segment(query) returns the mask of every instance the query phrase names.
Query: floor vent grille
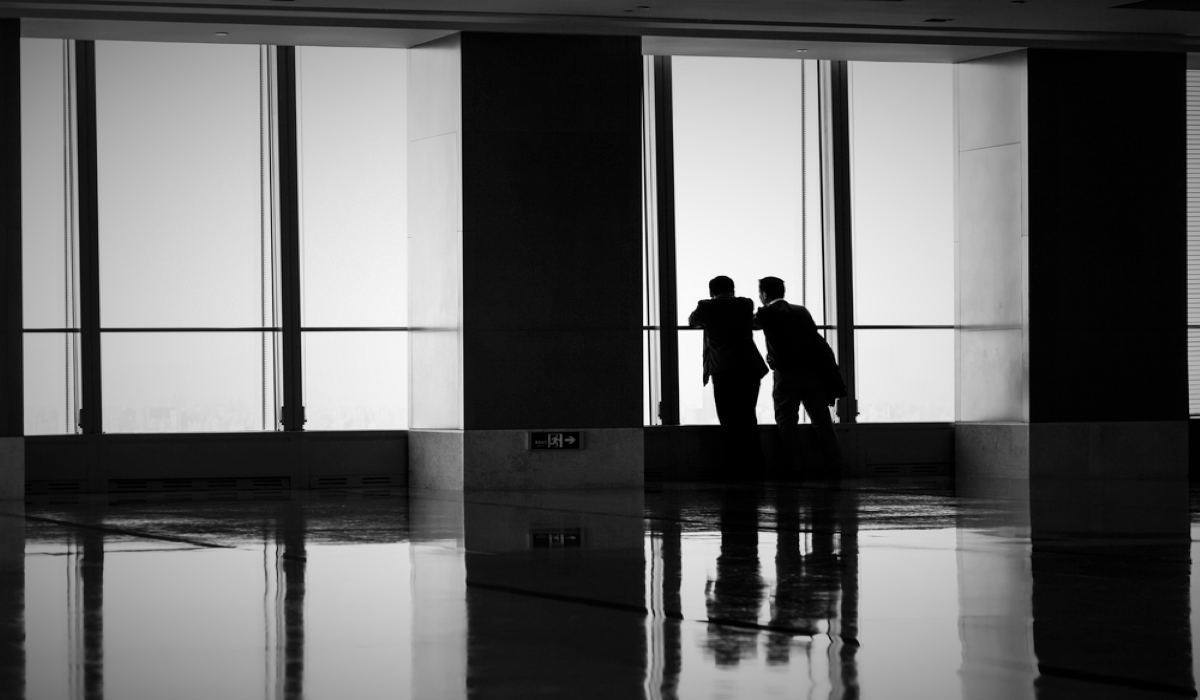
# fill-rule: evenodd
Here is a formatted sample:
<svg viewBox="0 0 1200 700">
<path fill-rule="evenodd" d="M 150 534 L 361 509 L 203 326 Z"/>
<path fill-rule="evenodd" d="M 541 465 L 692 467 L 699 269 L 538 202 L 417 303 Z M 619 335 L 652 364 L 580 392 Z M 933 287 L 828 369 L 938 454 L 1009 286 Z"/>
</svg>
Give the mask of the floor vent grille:
<svg viewBox="0 0 1200 700">
<path fill-rule="evenodd" d="M 86 490 L 86 482 L 81 480 L 46 480 L 44 481 L 27 481 L 25 485 L 25 490 L 26 494 L 51 494 L 74 493 L 84 493 Z"/>
<path fill-rule="evenodd" d="M 154 479 L 112 479 L 108 481 L 108 492 L 121 494 L 154 492 L 201 493 L 213 491 L 269 491 L 273 493 L 290 489 L 290 477 L 251 477 L 249 478 L 176 478 Z"/>
<path fill-rule="evenodd" d="M 403 487 L 405 483 L 401 475 L 378 474 L 366 475 L 313 476 L 310 484 L 313 489 L 327 489 L 397 487 Z"/>
</svg>

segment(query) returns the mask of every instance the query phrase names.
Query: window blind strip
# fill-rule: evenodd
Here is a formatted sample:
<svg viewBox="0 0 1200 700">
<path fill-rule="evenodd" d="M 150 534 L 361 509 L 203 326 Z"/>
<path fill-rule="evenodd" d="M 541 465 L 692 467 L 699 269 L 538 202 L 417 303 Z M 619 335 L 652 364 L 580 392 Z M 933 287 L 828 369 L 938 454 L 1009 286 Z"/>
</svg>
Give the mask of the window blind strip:
<svg viewBox="0 0 1200 700">
<path fill-rule="evenodd" d="M 1186 71 L 1187 153 L 1187 208 L 1188 324 L 1200 324 L 1200 71 Z M 1193 415 L 1200 415 L 1200 330 L 1188 329 L 1189 412 Z"/>
</svg>

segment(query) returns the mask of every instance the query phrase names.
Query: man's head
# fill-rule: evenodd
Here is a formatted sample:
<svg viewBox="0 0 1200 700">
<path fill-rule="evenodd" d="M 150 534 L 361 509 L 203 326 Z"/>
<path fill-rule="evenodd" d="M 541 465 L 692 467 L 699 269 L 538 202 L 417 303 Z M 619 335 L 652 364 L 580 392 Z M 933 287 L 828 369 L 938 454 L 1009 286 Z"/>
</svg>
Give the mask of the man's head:
<svg viewBox="0 0 1200 700">
<path fill-rule="evenodd" d="M 759 289 L 761 301 L 765 304 L 776 299 L 782 299 L 785 295 L 785 285 L 782 279 L 775 277 L 765 277 L 759 280 Z"/>
<path fill-rule="evenodd" d="M 709 282 L 709 286 L 710 296 L 715 297 L 725 293 L 732 294 L 735 292 L 735 285 L 731 278 L 722 275 L 714 278 Z"/>
</svg>

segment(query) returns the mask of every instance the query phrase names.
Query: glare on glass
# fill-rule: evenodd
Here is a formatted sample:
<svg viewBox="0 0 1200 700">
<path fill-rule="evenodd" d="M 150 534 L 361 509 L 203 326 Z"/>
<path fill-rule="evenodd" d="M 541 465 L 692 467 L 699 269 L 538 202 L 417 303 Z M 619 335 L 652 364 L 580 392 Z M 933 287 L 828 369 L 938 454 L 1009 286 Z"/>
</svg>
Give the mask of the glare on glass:
<svg viewBox="0 0 1200 700">
<path fill-rule="evenodd" d="M 100 41 L 95 45 L 97 145 L 99 196 L 99 249 L 102 325 L 106 327 L 243 327 L 260 325 L 270 263 L 263 242 L 270 225 L 262 204 L 265 181 L 261 156 L 266 131 L 260 87 L 260 50 L 258 46 Z"/>
<path fill-rule="evenodd" d="M 66 95 L 70 83 L 63 69 L 70 63 L 63 56 L 69 42 L 61 40 L 22 38 L 21 43 L 21 161 L 23 288 L 23 323 L 26 328 L 78 328 L 77 292 L 78 274 L 78 243 L 74 228 L 75 222 L 69 104 Z"/>
<path fill-rule="evenodd" d="M 733 278 L 739 295 L 757 299 L 757 280 L 767 275 L 782 278 L 788 286 L 788 300 L 806 305 L 819 325 L 824 319 L 821 236 L 819 131 L 816 64 L 797 60 L 696 57 L 672 57 L 672 81 L 677 276 L 680 320 L 684 322 L 698 299 L 708 297 L 707 281 L 720 274 Z"/>
<path fill-rule="evenodd" d="M 352 332 L 304 332 L 305 400 L 306 430 L 347 430 L 404 429 L 408 427 L 408 340 L 406 332 L 376 331 Z"/>
<path fill-rule="evenodd" d="M 946 325 L 954 323 L 954 170 L 953 69 L 951 65 L 854 62 L 850 63 L 853 233 L 855 322 L 860 325 Z"/>
<path fill-rule="evenodd" d="M 78 396 L 78 334 L 66 333 L 27 333 L 24 337 L 24 431 L 25 435 L 72 434 L 76 432 L 76 415 Z"/>
<path fill-rule="evenodd" d="M 298 57 L 304 297 L 304 323 L 308 326 L 407 326 L 406 169 L 407 165 L 406 98 L 407 51 L 393 49 L 300 47 Z"/>
<path fill-rule="evenodd" d="M 199 333 L 156 332 L 152 333 L 103 333 L 102 338 L 103 428 L 105 432 L 161 432 L 176 433 L 274 430 L 278 405 L 273 334 L 253 332 Z"/>
<path fill-rule="evenodd" d="M 906 329 L 902 330 L 856 330 L 859 422 L 950 422 L 954 420 L 955 397 L 954 393 L 955 351 L 954 331 L 949 329 Z"/>
</svg>

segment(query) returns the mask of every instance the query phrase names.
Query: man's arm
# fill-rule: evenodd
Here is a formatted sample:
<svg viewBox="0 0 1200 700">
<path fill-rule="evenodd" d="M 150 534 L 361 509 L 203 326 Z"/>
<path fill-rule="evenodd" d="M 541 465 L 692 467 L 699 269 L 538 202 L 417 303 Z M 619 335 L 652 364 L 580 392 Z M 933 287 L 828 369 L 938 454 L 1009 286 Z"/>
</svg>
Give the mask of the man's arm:
<svg viewBox="0 0 1200 700">
<path fill-rule="evenodd" d="M 771 313 L 768 306 L 762 306 L 756 310 L 753 319 L 753 328 L 757 330 L 763 330 L 770 321 L 770 315 Z"/>
<path fill-rule="evenodd" d="M 694 311 L 688 316 L 688 325 L 694 327 L 703 326 L 706 314 L 705 313 L 708 300 L 701 300 Z"/>
</svg>

